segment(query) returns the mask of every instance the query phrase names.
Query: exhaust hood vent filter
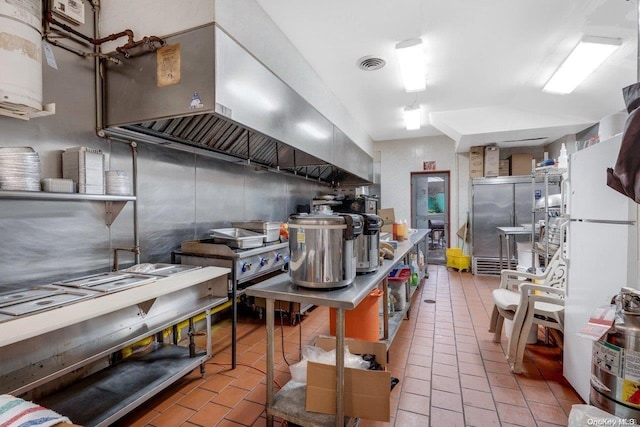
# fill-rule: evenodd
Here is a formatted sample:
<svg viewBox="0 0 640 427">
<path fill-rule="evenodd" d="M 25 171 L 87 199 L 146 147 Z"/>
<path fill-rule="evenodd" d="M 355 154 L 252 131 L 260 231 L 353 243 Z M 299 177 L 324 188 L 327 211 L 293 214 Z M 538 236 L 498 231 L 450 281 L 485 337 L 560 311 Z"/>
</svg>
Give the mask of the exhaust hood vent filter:
<svg viewBox="0 0 640 427">
<path fill-rule="evenodd" d="M 384 59 L 369 55 L 371 56 L 367 56 L 360 58 L 357 62 L 357 66 L 361 69 L 367 71 L 372 71 L 377 70 L 382 68 L 386 65 L 386 61 Z"/>
</svg>

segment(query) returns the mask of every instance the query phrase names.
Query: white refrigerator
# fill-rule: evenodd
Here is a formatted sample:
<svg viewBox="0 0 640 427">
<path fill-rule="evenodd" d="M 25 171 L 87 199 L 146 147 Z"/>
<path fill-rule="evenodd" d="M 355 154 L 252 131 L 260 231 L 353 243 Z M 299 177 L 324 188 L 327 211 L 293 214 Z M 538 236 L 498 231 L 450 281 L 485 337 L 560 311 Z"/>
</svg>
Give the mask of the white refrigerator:
<svg viewBox="0 0 640 427">
<path fill-rule="evenodd" d="M 606 169 L 615 165 L 622 139 L 622 134 L 572 154 L 569 165 L 569 187 L 568 210 L 570 218 L 567 243 L 568 249 L 568 269 L 565 314 L 563 371 L 565 377 L 588 404 L 590 386 L 592 342 L 575 334 L 587 323 L 591 313 L 595 308 L 609 303 L 612 297 L 624 286 L 638 288 L 638 235 L 637 218 L 638 206 L 635 202 L 612 189 L 606 185 Z"/>
</svg>

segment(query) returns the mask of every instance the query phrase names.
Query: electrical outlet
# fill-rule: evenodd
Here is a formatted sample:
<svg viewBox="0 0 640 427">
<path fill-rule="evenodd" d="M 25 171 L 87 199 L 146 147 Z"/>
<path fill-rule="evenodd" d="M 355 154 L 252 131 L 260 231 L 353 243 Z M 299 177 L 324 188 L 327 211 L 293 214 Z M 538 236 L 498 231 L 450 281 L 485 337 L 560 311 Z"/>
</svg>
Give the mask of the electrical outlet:
<svg viewBox="0 0 640 427">
<path fill-rule="evenodd" d="M 52 9 L 55 14 L 58 15 L 64 19 L 76 24 L 80 25 L 85 23 L 85 11 L 84 0 L 52 0 Z"/>
</svg>

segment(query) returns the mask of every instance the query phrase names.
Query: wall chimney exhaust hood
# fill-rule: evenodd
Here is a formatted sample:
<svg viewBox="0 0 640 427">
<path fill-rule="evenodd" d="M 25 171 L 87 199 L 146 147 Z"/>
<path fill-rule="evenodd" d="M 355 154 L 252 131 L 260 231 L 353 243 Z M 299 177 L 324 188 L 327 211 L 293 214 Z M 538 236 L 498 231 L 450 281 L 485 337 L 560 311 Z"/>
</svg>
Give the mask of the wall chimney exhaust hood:
<svg viewBox="0 0 640 427">
<path fill-rule="evenodd" d="M 333 184 L 352 185 L 370 184 L 373 179 L 373 159 L 292 89 L 237 43 L 214 23 L 165 37 L 167 44 L 156 53 L 122 60 L 120 64 L 106 63 L 105 86 L 104 132 L 109 136 L 142 142 L 161 144 L 245 164 L 249 163 L 265 169 L 285 171 Z"/>
</svg>

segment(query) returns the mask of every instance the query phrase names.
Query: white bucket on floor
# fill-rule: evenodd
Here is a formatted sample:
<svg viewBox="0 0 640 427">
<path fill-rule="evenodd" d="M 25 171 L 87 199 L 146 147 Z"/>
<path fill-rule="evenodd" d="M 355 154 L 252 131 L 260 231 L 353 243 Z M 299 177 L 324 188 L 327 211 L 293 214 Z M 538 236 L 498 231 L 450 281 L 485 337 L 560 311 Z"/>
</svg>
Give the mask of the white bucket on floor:
<svg viewBox="0 0 640 427">
<path fill-rule="evenodd" d="M 527 338 L 526 344 L 533 344 L 537 343 L 537 333 L 538 331 L 537 324 L 533 324 Z M 507 337 L 510 337 L 513 329 L 513 321 L 505 318 L 504 321 L 504 330 Z"/>
<path fill-rule="evenodd" d="M 533 255 L 532 246 L 530 242 L 517 242 L 517 253 L 518 265 L 527 268 L 534 266 L 532 265 Z M 538 257 L 535 257 L 535 267 L 539 267 L 539 262 Z"/>
</svg>

